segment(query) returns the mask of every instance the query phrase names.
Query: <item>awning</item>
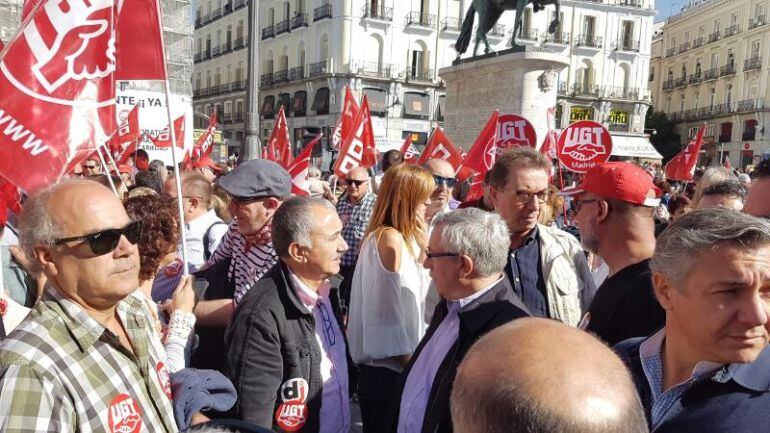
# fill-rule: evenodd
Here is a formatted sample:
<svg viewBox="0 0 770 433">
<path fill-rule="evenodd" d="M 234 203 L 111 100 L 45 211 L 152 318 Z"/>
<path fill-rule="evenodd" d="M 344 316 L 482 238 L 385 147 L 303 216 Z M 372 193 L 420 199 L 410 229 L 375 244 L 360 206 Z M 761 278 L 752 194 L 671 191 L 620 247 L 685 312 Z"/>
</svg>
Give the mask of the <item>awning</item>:
<svg viewBox="0 0 770 433">
<path fill-rule="evenodd" d="M 306 115 L 307 99 L 307 91 L 297 91 L 294 95 L 292 110 L 295 117 L 301 117 Z"/>
<path fill-rule="evenodd" d="M 263 101 L 263 104 L 260 113 L 263 118 L 272 118 L 274 114 L 275 98 L 274 96 L 266 96 Z"/>
<path fill-rule="evenodd" d="M 430 111 L 430 102 L 429 95 L 415 92 L 406 92 L 404 95 L 404 115 L 406 118 L 429 119 Z"/>
<path fill-rule="evenodd" d="M 614 156 L 653 159 L 663 159 L 662 155 L 654 148 L 647 137 L 641 136 L 630 136 L 612 135 L 613 149 L 612 154 Z"/>
<path fill-rule="evenodd" d="M 312 108 L 316 113 L 317 115 L 321 115 L 328 114 L 329 110 L 329 87 L 322 87 L 317 90 L 314 99 Z"/>
<path fill-rule="evenodd" d="M 363 88 L 363 94 L 367 97 L 370 109 L 371 115 L 381 116 L 385 116 L 387 109 L 387 96 L 386 92 L 382 89 L 378 88 Z"/>
<path fill-rule="evenodd" d="M 446 95 L 440 95 L 438 98 L 437 108 L 436 115 L 436 120 L 440 122 L 445 120 L 444 119 L 445 113 Z"/>
</svg>

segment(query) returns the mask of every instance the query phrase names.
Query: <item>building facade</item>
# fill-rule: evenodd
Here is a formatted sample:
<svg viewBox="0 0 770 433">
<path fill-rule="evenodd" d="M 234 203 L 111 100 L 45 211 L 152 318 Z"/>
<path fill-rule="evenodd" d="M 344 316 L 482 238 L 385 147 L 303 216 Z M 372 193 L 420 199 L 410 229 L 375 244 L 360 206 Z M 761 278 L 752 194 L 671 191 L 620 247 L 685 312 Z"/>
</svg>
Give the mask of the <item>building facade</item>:
<svg viewBox="0 0 770 433">
<path fill-rule="evenodd" d="M 419 147 L 426 143 L 431 129 L 444 123 L 442 111 L 445 90 L 438 71 L 457 58 L 454 48 L 470 0 L 264 0 L 259 2 L 260 78 L 260 134 L 263 141 L 268 137 L 276 112 L 283 105 L 298 151 L 307 135 L 322 131 L 328 137 L 339 116 L 346 86 L 350 86 L 357 98 L 367 95 L 373 116 L 374 131 L 380 151 L 399 147 L 407 136 Z M 644 141 L 644 117 L 651 101 L 647 87 L 654 11 L 654 0 L 562 0 L 561 25 L 554 36 L 544 31 L 555 14 L 552 6 L 535 15 L 528 7 L 517 42 L 546 48 L 571 57 L 571 67 L 561 72 L 558 105 L 559 126 L 566 126 L 571 120 L 592 119 L 606 123 L 615 135 Z M 235 147 L 243 142 L 246 78 L 247 13 L 246 0 L 203 0 L 198 7 L 196 25 L 196 67 L 194 75 L 195 110 L 205 115 L 217 110 L 224 125 L 226 136 Z M 510 48 L 515 11 L 506 12 L 488 36 L 495 51 Z"/>
<path fill-rule="evenodd" d="M 770 30 L 766 16 L 769 4 L 767 0 L 707 0 L 691 3 L 680 13 L 669 18 L 662 29 L 662 35 L 657 43 L 660 51 L 653 82 L 655 93 L 655 109 L 666 113 L 671 120 L 677 123 L 677 132 L 681 135 L 683 146 L 705 123 L 706 127 L 701 163 L 706 165 L 722 163 L 728 156 L 733 167 L 743 167 L 755 163 L 764 155 L 770 154 L 770 141 L 764 132 L 768 108 L 768 69 L 763 64 L 763 59 L 767 59 Z"/>
</svg>

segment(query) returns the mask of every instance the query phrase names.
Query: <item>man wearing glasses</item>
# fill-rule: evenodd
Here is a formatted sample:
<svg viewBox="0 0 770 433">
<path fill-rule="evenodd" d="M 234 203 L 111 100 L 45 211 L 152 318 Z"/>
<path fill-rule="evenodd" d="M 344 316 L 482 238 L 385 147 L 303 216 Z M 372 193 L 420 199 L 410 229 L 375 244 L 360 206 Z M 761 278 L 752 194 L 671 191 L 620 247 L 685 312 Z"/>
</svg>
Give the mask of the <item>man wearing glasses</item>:
<svg viewBox="0 0 770 433">
<path fill-rule="evenodd" d="M 491 197 L 496 211 L 506 222 L 511 236 L 510 258 L 505 271 L 515 292 L 533 315 L 539 317 L 548 317 L 576 327 L 591 302 L 596 290 L 584 253 L 578 241 L 571 235 L 561 230 L 538 224 L 538 216 L 548 197 L 549 180 L 552 164 L 545 156 L 530 148 L 516 148 L 502 154 L 495 163 L 490 172 Z"/>
<path fill-rule="evenodd" d="M 587 312 L 581 322 L 581 327 L 593 333 L 611 345 L 630 338 L 650 335 L 665 324 L 665 312 L 654 296 L 650 263 L 656 245 L 654 211 L 661 201 L 657 198 L 661 191 L 654 184 L 648 173 L 634 164 L 621 162 L 612 162 L 599 165 L 588 171 L 579 186 L 561 191 L 562 195 L 572 196 L 571 206 L 575 216 L 575 223 L 580 230 L 582 246 L 587 250 L 599 256 L 609 266 L 609 276 L 600 286 Z"/>
<path fill-rule="evenodd" d="M 141 222 L 130 220 L 121 203 L 108 188 L 89 180 L 69 180 L 38 192 L 25 205 L 20 228 L 22 246 L 29 257 L 34 257 L 47 276 L 49 283 L 42 298 L 36 303 L 31 313 L 0 346 L 0 425 L 5 432 L 50 431 L 91 432 L 134 431 L 176 432 L 168 379 L 161 344 L 151 324 L 152 320 L 140 301 L 130 295 L 137 290 L 140 260 L 137 245 L 141 232 Z"/>
<path fill-rule="evenodd" d="M 749 190 L 749 192 L 743 212 L 747 213 L 751 215 L 767 219 L 770 219 L 770 158 L 764 160 L 758 164 L 752 175 L 754 180 Z"/>
<path fill-rule="evenodd" d="M 434 191 L 430 198 L 431 204 L 426 211 L 426 219 L 429 225 L 435 216 L 451 211 L 449 204 L 452 197 L 452 192 L 456 182 L 455 171 L 452 165 L 447 161 L 440 159 L 430 159 L 423 164 L 423 168 L 427 170 L 433 175 L 436 186 Z"/>
<path fill-rule="evenodd" d="M 431 324 L 402 375 L 398 394 L 398 414 L 394 416 L 391 431 L 400 433 L 451 432 L 450 396 L 458 366 L 473 343 L 490 331 L 517 318 L 529 316 L 524 305 L 513 293 L 503 271 L 508 257 L 509 234 L 505 223 L 498 215 L 472 208 L 442 214 L 434 219 L 434 228 L 431 233 L 424 263 L 442 300 L 436 307 Z"/>
<path fill-rule="evenodd" d="M 349 246 L 348 251 L 343 255 L 339 273 L 344 279 L 340 288 L 340 296 L 344 308 L 349 306 L 352 278 L 356 265 L 360 243 L 369 224 L 377 196 L 370 189 L 370 176 L 365 168 L 359 167 L 353 169 L 346 175 L 345 182 L 346 192 L 336 205 L 338 215 L 344 225 L 342 235 Z"/>
<path fill-rule="evenodd" d="M 350 428 L 350 405 L 348 395 L 348 375 L 345 339 L 340 327 L 332 288 L 339 280 L 340 261 L 348 247 L 342 235 L 343 226 L 333 206 L 323 198 L 293 197 L 285 202 L 275 213 L 272 229 L 273 245 L 281 260 L 241 300 L 225 336 L 227 361 L 225 372 L 238 388 L 238 400 L 233 410 L 236 417 L 274 430 L 309 433 L 324 432 L 348 432 Z"/>
<path fill-rule="evenodd" d="M 94 159 L 88 159 L 84 164 L 83 169 L 84 167 L 84 176 L 93 176 L 97 175 L 101 173 L 101 164 Z"/>
</svg>

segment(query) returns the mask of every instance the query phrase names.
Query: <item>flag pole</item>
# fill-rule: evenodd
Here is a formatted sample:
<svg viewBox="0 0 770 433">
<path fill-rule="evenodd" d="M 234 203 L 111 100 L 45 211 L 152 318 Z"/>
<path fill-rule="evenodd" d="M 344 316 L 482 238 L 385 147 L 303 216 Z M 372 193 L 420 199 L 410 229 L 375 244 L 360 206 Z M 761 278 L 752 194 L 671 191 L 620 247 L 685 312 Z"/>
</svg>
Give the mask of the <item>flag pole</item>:
<svg viewBox="0 0 770 433">
<path fill-rule="evenodd" d="M 103 143 L 102 146 L 104 149 L 106 154 L 107 154 L 109 161 L 110 161 L 117 176 L 120 176 L 120 172 L 118 166 L 115 161 L 110 150 L 107 148 L 106 143 Z"/>
<path fill-rule="evenodd" d="M 176 149 L 176 142 L 175 129 L 173 125 L 170 103 L 170 89 L 168 77 L 168 67 L 165 52 L 165 43 L 163 33 L 163 21 L 162 14 L 158 0 L 153 3 L 155 3 L 158 19 L 163 61 L 164 70 L 165 76 L 163 81 L 166 104 L 166 111 L 171 139 L 171 144 L 172 162 L 174 166 L 174 174 L 179 222 L 181 245 L 181 257 L 183 264 L 183 276 L 187 277 L 189 273 L 187 254 L 188 253 L 186 235 L 186 228 L 184 220 L 184 211 L 181 184 L 180 167 L 177 160 Z"/>
<path fill-rule="evenodd" d="M 96 152 L 101 162 L 102 167 L 106 172 L 105 174 L 108 180 L 110 186 L 115 195 L 120 199 L 115 185 L 110 172 L 109 167 L 106 163 L 104 157 L 101 152 L 101 146 L 96 148 Z"/>
</svg>

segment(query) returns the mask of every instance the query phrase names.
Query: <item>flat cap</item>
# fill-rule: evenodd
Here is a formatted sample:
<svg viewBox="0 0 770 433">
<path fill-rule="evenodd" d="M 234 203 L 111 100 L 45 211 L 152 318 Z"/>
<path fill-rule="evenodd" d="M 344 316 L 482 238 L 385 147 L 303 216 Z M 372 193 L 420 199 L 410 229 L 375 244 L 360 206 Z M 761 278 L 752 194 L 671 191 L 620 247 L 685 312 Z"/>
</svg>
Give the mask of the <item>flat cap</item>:
<svg viewBox="0 0 770 433">
<path fill-rule="evenodd" d="M 218 181 L 218 185 L 226 192 L 234 197 L 247 199 L 267 197 L 287 197 L 291 194 L 292 182 L 289 174 L 285 169 L 275 162 L 262 159 L 254 159 L 242 163 Z"/>
</svg>

